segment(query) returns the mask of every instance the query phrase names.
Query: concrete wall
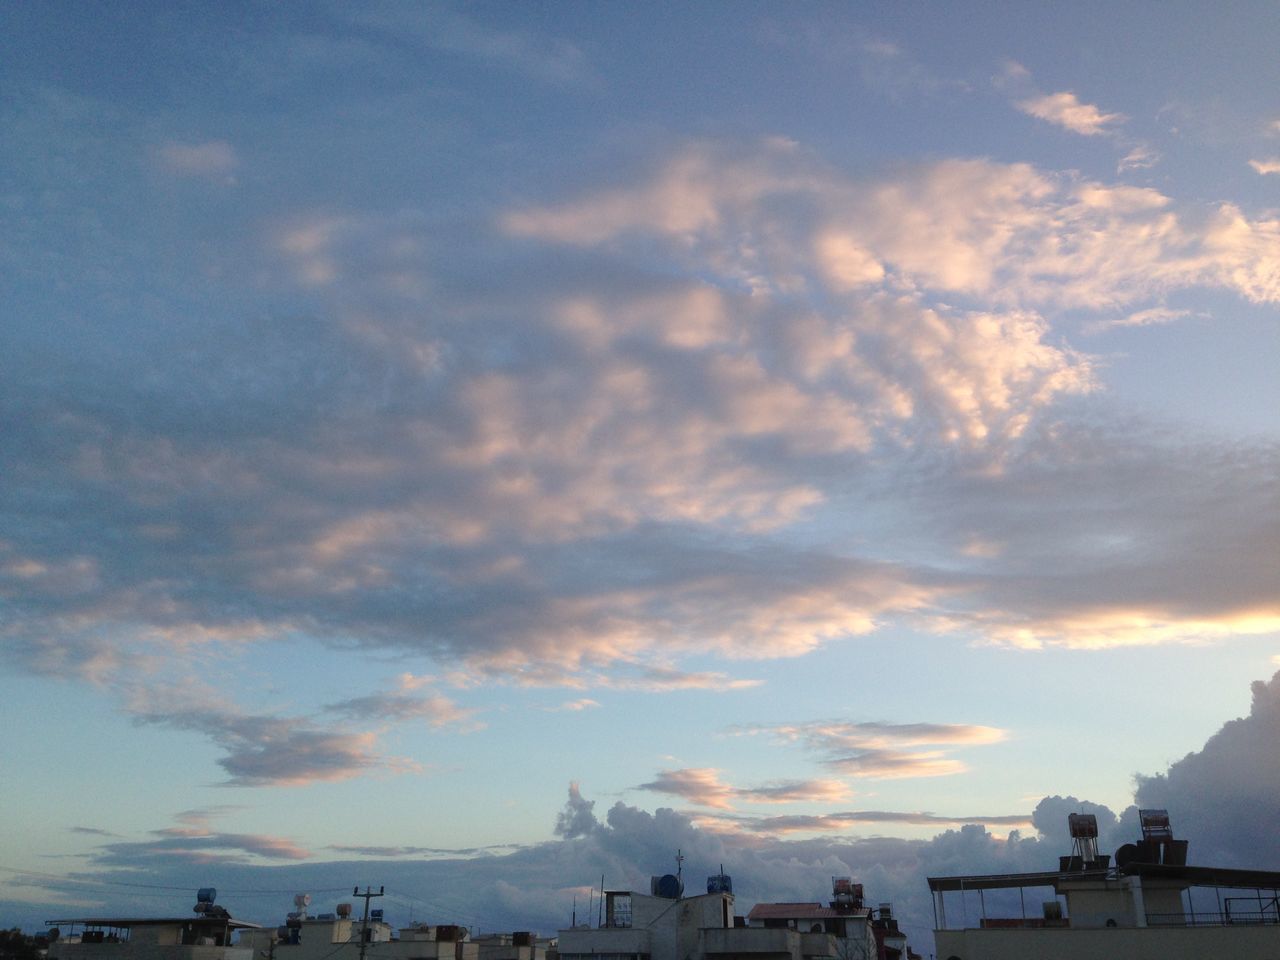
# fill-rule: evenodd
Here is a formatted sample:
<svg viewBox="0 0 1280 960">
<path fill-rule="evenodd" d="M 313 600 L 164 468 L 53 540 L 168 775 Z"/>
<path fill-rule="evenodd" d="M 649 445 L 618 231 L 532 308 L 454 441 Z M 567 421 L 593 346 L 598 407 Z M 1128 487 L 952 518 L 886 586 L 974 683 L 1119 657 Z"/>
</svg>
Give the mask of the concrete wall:
<svg viewBox="0 0 1280 960">
<path fill-rule="evenodd" d="M 132 934 L 129 940 L 116 943 L 77 943 L 57 941 L 49 946 L 49 960 L 254 960 L 252 950 L 239 946 L 199 946 L 156 942 L 157 937 L 147 937 L 135 938 Z"/>
<path fill-rule="evenodd" d="M 1109 960 L 1229 960 L 1233 958 L 1258 958 L 1264 960 L 1280 956 L 1280 925 L 1246 926 L 1077 929 L 1073 928 L 935 931 L 937 960 L 956 957 L 960 960 Z"/>
</svg>

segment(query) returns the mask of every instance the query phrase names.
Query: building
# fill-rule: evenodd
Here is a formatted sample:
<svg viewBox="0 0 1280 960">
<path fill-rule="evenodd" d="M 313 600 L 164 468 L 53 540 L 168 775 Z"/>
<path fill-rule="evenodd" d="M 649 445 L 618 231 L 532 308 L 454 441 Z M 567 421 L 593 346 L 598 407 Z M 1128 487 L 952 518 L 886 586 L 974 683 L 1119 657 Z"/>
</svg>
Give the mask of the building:
<svg viewBox="0 0 1280 960">
<path fill-rule="evenodd" d="M 631 890 L 604 891 L 602 917 L 599 926 L 578 926 L 558 932 L 560 960 L 897 960 L 908 957 L 906 938 L 899 932 L 888 904 L 874 912 L 863 904 L 862 887 L 847 878 L 833 878 L 833 899 L 827 904 L 815 902 L 757 904 L 745 917 L 735 915 L 731 878 L 722 873 L 708 878 L 706 894 L 684 896 L 682 879 L 676 874 L 653 878 L 648 895 Z"/>
<path fill-rule="evenodd" d="M 252 949 L 242 944 L 233 944 L 233 938 L 262 929 L 258 925 L 232 919 L 225 909 L 214 905 L 216 891 L 210 887 L 199 890 L 194 915 L 172 918 L 93 917 L 49 920 L 51 939 L 48 954 L 49 960 L 254 960 Z"/>
<path fill-rule="evenodd" d="M 289 911 L 282 926 L 241 933 L 240 943 L 273 960 L 360 960 L 362 954 L 377 960 L 480 960 L 481 946 L 470 939 L 468 928 L 457 924 L 416 924 L 397 930 L 385 922 L 383 910 L 369 909 L 367 917 L 354 917 L 351 902 L 338 903 L 332 912 L 309 913 L 310 895 L 300 894 L 294 898 L 295 911 Z M 536 960 L 532 955 L 522 956 L 517 952 L 502 960 Z"/>
<path fill-rule="evenodd" d="M 1123 957 L 1127 960 L 1171 960 L 1211 958 L 1280 958 L 1280 872 L 1187 866 L 1187 841 L 1174 839 L 1166 810 L 1141 810 L 1142 840 L 1121 846 L 1113 858 L 1097 853 L 1097 823 L 1092 815 L 1072 814 L 1068 820 L 1074 848 L 1055 871 L 1004 875 L 936 877 L 928 880 L 934 901 L 936 950 L 940 960 L 1001 960 L 1030 957 L 1040 960 L 1082 960 Z"/>
</svg>

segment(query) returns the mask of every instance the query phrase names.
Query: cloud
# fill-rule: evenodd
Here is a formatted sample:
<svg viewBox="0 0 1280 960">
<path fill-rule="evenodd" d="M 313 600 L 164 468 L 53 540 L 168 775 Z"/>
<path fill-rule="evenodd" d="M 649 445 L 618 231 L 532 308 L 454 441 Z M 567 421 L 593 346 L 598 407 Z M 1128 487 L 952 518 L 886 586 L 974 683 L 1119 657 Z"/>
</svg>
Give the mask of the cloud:
<svg viewBox="0 0 1280 960">
<path fill-rule="evenodd" d="M 510 851 L 512 845 L 490 845 L 466 848 L 447 848 L 416 846 L 388 846 L 332 844 L 326 848 L 342 854 L 350 854 L 363 858 L 377 859 L 392 858 L 437 858 L 470 857 Z"/>
<path fill-rule="evenodd" d="M 1015 106 L 1026 114 L 1062 127 L 1077 134 L 1091 136 L 1107 133 L 1114 127 L 1127 119 L 1124 115 L 1116 113 L 1106 114 L 1093 105 L 1080 102 L 1073 92 L 1065 91 L 1035 97 L 1015 102 Z"/>
<path fill-rule="evenodd" d="M 233 175 L 240 163 L 237 153 L 231 144 L 221 140 L 214 140 L 198 143 L 186 143 L 171 141 L 160 146 L 157 152 L 158 162 L 164 170 L 175 175 L 204 178 L 216 182 L 235 183 Z"/>
<path fill-rule="evenodd" d="M 921 522 L 962 548 L 977 531 L 1003 546 L 997 558 L 972 560 L 975 590 L 938 611 L 938 631 L 960 630 L 996 642 L 1032 648 L 1047 645 L 1083 648 L 1186 642 L 1274 631 L 1280 623 L 1280 590 L 1266 572 L 1280 545 L 1280 525 L 1274 519 L 1278 452 L 1271 446 L 1210 441 L 1182 432 L 1160 435 L 1144 425 L 1114 421 L 1108 424 L 1060 424 L 1037 437 L 1021 460 L 1000 474 L 947 479 L 939 475 L 926 500 L 919 500 Z M 1162 490 L 1159 499 L 1149 496 L 1154 483 Z"/>
<path fill-rule="evenodd" d="M 151 831 L 152 840 L 109 843 L 99 846 L 93 855 L 94 862 L 101 867 L 130 868 L 164 861 L 197 865 L 204 864 L 250 864 L 264 862 L 294 862 L 308 860 L 312 855 L 308 849 L 287 838 L 256 834 L 227 833 L 213 828 L 214 821 L 234 808 L 218 807 L 201 810 L 188 810 L 176 815 L 174 825 Z"/>
<path fill-rule="evenodd" d="M 1249 164 L 1259 175 L 1267 175 L 1280 173 L 1280 158 L 1269 158 L 1264 160 L 1250 160 Z"/>
<path fill-rule="evenodd" d="M 1280 759 L 1274 747 L 1280 734 L 1280 672 L 1267 681 L 1256 681 L 1251 685 L 1252 699 L 1249 715 L 1228 721 L 1198 749 L 1171 764 L 1165 773 L 1138 776 L 1135 800 L 1139 806 L 1168 809 L 1175 835 L 1190 840 L 1189 861 L 1247 868 L 1267 868 L 1280 860 L 1280 842 L 1271 826 L 1280 818 Z"/>
<path fill-rule="evenodd" d="M 266 714 L 245 714 L 225 706 L 199 702 L 199 695 L 160 697 L 136 692 L 129 708 L 135 722 L 201 733 L 217 744 L 225 753 L 218 763 L 228 775 L 227 786 L 300 786 L 315 782 L 346 780 L 371 771 L 396 768 L 399 762 L 373 753 L 375 738 L 373 733 L 346 733 L 315 726 L 302 719 Z"/>
<path fill-rule="evenodd" d="M 433 7 L 400 10 L 393 8 L 351 8 L 343 11 L 344 17 L 363 30 L 379 32 L 392 48 L 408 39 L 438 53 L 461 55 L 484 65 L 509 70 L 540 81 L 564 85 L 581 83 L 593 77 L 588 59 L 579 46 L 567 40 L 537 33 L 495 28 L 451 9 Z"/>
<path fill-rule="evenodd" d="M 558 814 L 554 830 L 555 835 L 567 840 L 590 835 L 600 829 L 600 825 L 593 812 L 595 801 L 587 801 L 582 797 L 578 782 L 571 782 L 568 789 L 568 798 L 562 811 Z"/>
<path fill-rule="evenodd" d="M 598 708 L 602 705 L 597 701 L 590 698 L 580 698 L 575 700 L 567 701 L 554 708 L 548 708 L 556 711 L 577 712 Z"/>
<path fill-rule="evenodd" d="M 806 723 L 740 726 L 733 731 L 741 735 L 766 735 L 784 742 L 799 742 L 820 756 L 822 764 L 844 776 L 877 779 L 892 779 L 954 775 L 966 771 L 966 766 L 937 747 L 952 749 L 959 746 L 983 745 L 998 742 L 1006 736 L 999 728 L 977 725 L 921 723 L 899 724 L 873 722 L 811 721 Z"/>
<path fill-rule="evenodd" d="M 424 679 L 407 675 L 402 676 L 398 690 L 349 699 L 326 705 L 323 710 L 356 720 L 366 720 L 400 722 L 419 720 L 426 722 L 432 728 L 454 727 L 474 730 L 479 728 L 473 719 L 477 711 L 460 707 L 452 699 L 440 695 L 422 696 L 408 692 L 420 687 Z"/>
<path fill-rule="evenodd" d="M 932 912 L 926 877 L 1051 870 L 1071 848 L 1066 815 L 1080 811 L 1097 816 L 1100 847 L 1105 853 L 1139 836 L 1135 806 L 1119 811 L 1071 795 L 1042 797 L 1030 813 L 1011 812 L 985 816 L 927 811 L 862 809 L 782 816 L 741 815 L 713 807 L 705 814 L 690 815 L 663 808 L 651 812 L 616 802 L 601 822 L 575 782 L 555 825 L 555 840 L 487 856 L 484 851 L 346 844 L 330 848 L 378 859 L 379 879 L 394 894 L 389 905 L 430 903 L 436 919 L 448 917 L 488 929 L 531 929 L 549 933 L 567 924 L 575 894 L 596 884 L 603 872 L 615 888 L 647 889 L 647 877 L 662 871 L 676 848 L 684 852 L 686 876 L 728 872 L 743 910 L 758 901 L 821 901 L 832 876 L 855 875 L 876 902 L 889 902 L 915 947 L 927 949 Z M 137 893 L 121 883 L 119 870 L 147 869 L 149 883 L 186 887 L 191 863 L 218 867 L 223 901 L 238 915 L 266 923 L 290 907 L 278 896 L 255 894 L 261 889 L 349 890 L 362 862 L 314 863 L 303 848 L 284 838 L 216 832 L 211 823 L 228 809 L 185 811 L 145 842 L 99 846 L 88 868 L 69 879 L 37 874 L 13 878 L 47 902 L 94 893 L 105 912 L 129 912 Z M 1250 715 L 1227 723 L 1198 750 L 1169 766 L 1165 773 L 1137 778 L 1136 804 L 1167 807 L 1177 836 L 1189 838 L 1192 863 L 1260 868 L 1280 856 L 1274 830 L 1280 771 L 1272 746 L 1280 730 L 1280 672 L 1269 681 L 1254 683 Z M 822 737 L 952 743 L 991 739 L 988 728 L 925 724 L 901 725 L 868 724 L 820 731 Z M 937 828 L 928 840 L 854 835 L 852 831 L 897 825 Z M 676 778 L 684 784 L 719 784 L 717 776 Z M 11 915 L 20 919 L 28 912 L 11 901 Z"/>
<path fill-rule="evenodd" d="M 1172 309 L 1164 307 L 1155 307 L 1135 312 L 1114 320 L 1090 322 L 1085 328 L 1086 332 L 1091 333 L 1122 327 L 1142 327 L 1169 323 L 1194 315 L 1193 311 L 1186 309 Z"/>
<path fill-rule="evenodd" d="M 836 812 L 817 815 L 796 815 L 754 818 L 735 818 L 734 822 L 750 832 L 779 836 L 795 833 L 836 834 L 861 826 L 881 824 L 897 824 L 915 826 L 954 827 L 973 825 L 1005 826 L 1019 828 L 1032 826 L 1032 817 L 1025 815 L 967 816 L 948 816 L 917 812 L 865 810 Z"/>
<path fill-rule="evenodd" d="M 1126 171 L 1140 169 L 1148 169 L 1160 162 L 1161 158 L 1160 154 L 1148 144 L 1139 143 L 1131 148 L 1127 154 L 1118 162 L 1117 173 L 1122 173 Z"/>
<path fill-rule="evenodd" d="M 450 679 L 625 689 L 743 689 L 755 682 L 722 664 L 799 655 L 903 622 L 1000 642 L 1080 644 L 1241 633 L 1271 622 L 1276 599 L 1243 565 L 1267 549 L 1269 525 L 1239 521 L 1233 502 L 1265 512 L 1267 451 L 1166 443 L 1151 431 L 1094 430 L 1085 400 L 1099 391 L 1098 365 L 1052 329 L 1058 311 L 1133 317 L 1174 291 L 1221 288 L 1266 303 L 1280 292 L 1280 225 L 1230 207 L 1183 209 L 1161 193 L 985 160 L 951 160 L 854 179 L 793 144 L 778 140 L 747 145 L 691 142 L 613 186 L 588 186 L 556 202 L 527 202 L 441 241 L 421 214 L 312 210 L 264 224 L 260 255 L 277 294 L 308 297 L 309 314 L 146 318 L 109 353 L 81 350 L 54 362 L 14 364 L 0 384 L 9 419 L 0 452 L 14 466 L 0 494 L 6 525 L 0 550 L 0 629 L 16 664 L 109 685 L 139 669 L 175 677 L 200 648 L 242 653 L 293 636 L 418 656 Z M 367 718 L 448 717 L 449 705 L 398 690 L 344 703 Z M 1186 516 L 1166 517 L 1140 499 L 1133 462 L 1173 472 Z M 1085 537 L 1120 527 L 1144 550 L 1107 552 Z M 1140 555 L 1137 599 L 1125 608 L 1114 586 Z M 220 714 L 181 727 L 235 740 Z M 1052 529 L 1053 576 L 1033 542 Z M 326 737 L 323 726 L 293 719 L 292 736 Z M 713 671 L 688 669 L 685 658 L 723 656 Z M 237 762 L 250 763 L 257 732 L 235 745 Z M 235 776 L 268 783 L 270 775 L 247 767 Z M 884 772 L 902 758 L 864 756 Z M 1242 500 L 1195 493 L 1221 486 Z M 1199 578 L 1183 591 L 1187 563 Z"/>
<path fill-rule="evenodd" d="M 694 768 L 689 769 L 661 771 L 655 780 L 638 785 L 635 789 L 675 795 L 695 804 L 721 809 L 731 809 L 730 799 L 734 794 L 733 788 L 719 781 L 719 771 L 711 768 Z"/>
</svg>

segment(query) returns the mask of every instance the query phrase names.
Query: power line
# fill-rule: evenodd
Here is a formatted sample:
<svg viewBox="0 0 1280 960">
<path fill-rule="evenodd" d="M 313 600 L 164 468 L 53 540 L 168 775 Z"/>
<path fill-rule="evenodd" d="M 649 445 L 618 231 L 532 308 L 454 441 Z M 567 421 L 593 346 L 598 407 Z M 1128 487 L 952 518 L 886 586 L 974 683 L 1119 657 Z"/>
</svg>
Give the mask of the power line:
<svg viewBox="0 0 1280 960">
<path fill-rule="evenodd" d="M 124 881 L 102 879 L 90 880 L 51 874 L 0 865 L 0 871 L 22 877 L 28 877 L 63 884 L 75 884 L 85 886 L 119 887 L 168 891 L 188 891 L 199 887 L 199 884 L 183 885 L 171 885 L 136 883 Z M 241 895 L 289 895 L 297 892 L 296 888 L 285 890 L 274 890 L 227 888 L 218 888 L 223 893 Z M 341 893 L 347 888 L 312 888 L 315 893 Z"/>
</svg>

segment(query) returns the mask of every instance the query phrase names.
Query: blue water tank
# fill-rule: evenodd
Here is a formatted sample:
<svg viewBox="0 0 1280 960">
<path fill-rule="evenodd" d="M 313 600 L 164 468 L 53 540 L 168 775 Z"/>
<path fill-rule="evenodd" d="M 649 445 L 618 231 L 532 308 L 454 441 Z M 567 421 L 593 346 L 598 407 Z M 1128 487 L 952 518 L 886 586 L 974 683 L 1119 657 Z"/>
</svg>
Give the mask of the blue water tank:
<svg viewBox="0 0 1280 960">
<path fill-rule="evenodd" d="M 200 888 L 197 893 L 197 901 L 199 902 L 212 904 L 216 899 L 216 889 L 211 887 L 209 888 Z"/>
<path fill-rule="evenodd" d="M 722 893 L 733 893 L 732 881 L 731 876 L 724 874 L 720 874 L 707 877 L 707 894 Z"/>
</svg>

